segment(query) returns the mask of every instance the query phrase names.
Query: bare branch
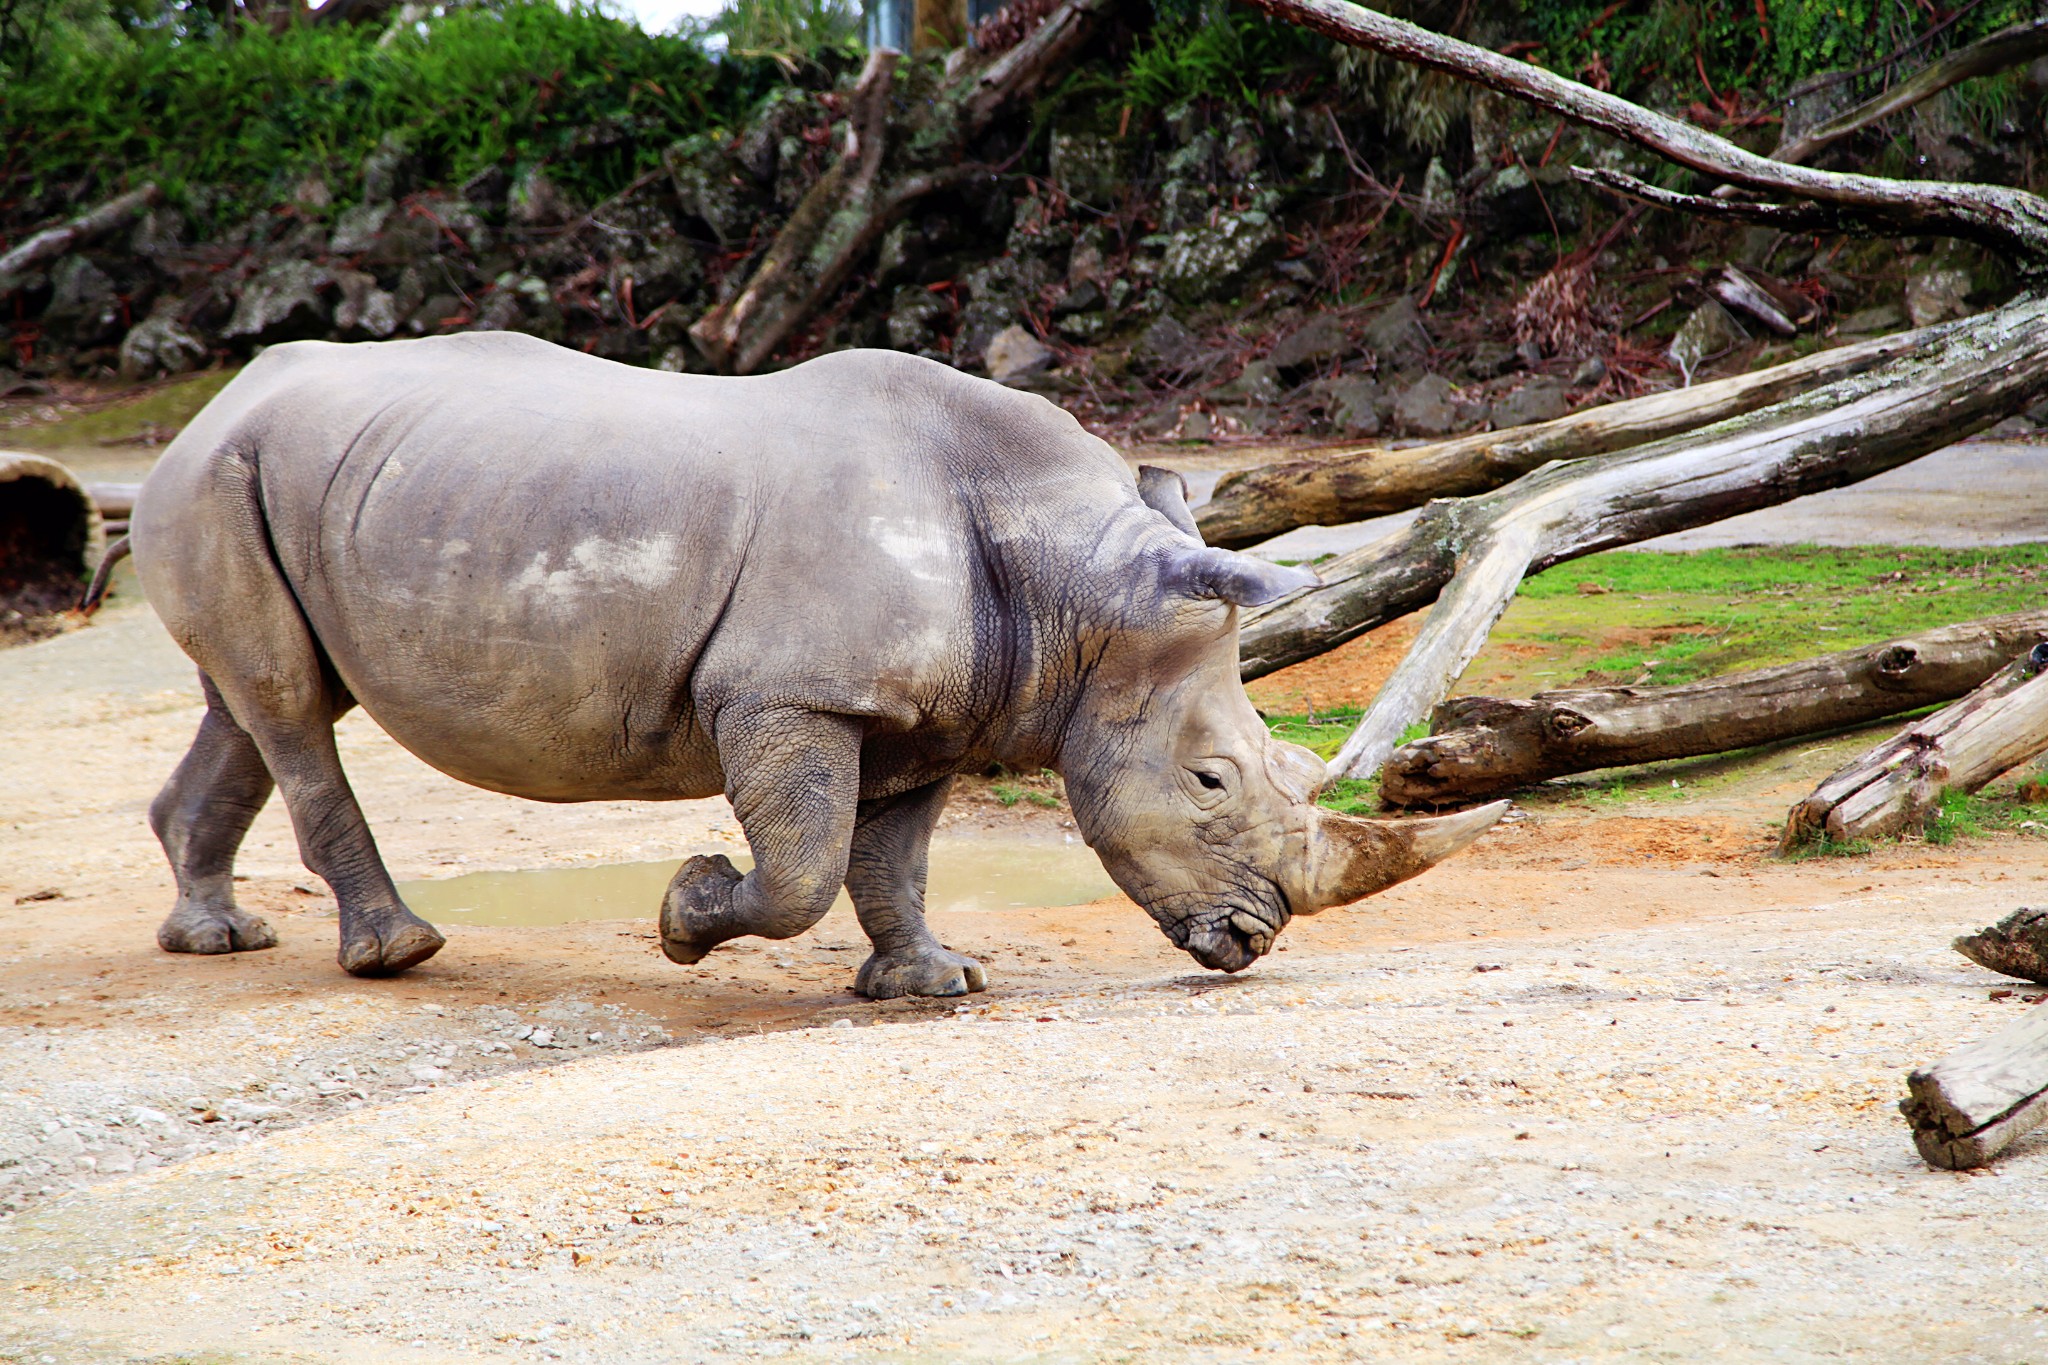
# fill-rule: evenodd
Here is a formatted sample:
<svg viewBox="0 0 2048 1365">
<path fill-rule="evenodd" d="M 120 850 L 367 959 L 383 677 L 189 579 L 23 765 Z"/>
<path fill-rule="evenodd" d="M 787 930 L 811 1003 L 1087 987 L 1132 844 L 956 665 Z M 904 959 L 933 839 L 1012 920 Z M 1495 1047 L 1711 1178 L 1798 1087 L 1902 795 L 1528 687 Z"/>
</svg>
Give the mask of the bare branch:
<svg viewBox="0 0 2048 1365">
<path fill-rule="evenodd" d="M 1761 157 L 1709 132 L 1530 65 L 1340 0 L 1246 0 L 1252 7 L 1351 45 L 1371 49 L 1486 86 L 1628 141 L 1704 175 L 1751 190 L 1831 206 L 1850 216 L 1875 217 L 1894 232 L 1904 223 L 1914 232 L 1954 236 L 1973 240 L 2010 259 L 2022 274 L 2048 273 L 2048 203 L 2024 191 L 1994 185 L 1904 181 L 1815 170 Z"/>
<path fill-rule="evenodd" d="M 1830 145 L 1892 115 L 1909 108 L 1964 81 L 2005 70 L 2048 53 L 2048 18 L 2038 18 L 2008 27 L 1951 52 L 1893 88 L 1813 128 L 1802 137 L 1777 148 L 1772 158 L 1788 164 L 1803 162 Z"/>
</svg>

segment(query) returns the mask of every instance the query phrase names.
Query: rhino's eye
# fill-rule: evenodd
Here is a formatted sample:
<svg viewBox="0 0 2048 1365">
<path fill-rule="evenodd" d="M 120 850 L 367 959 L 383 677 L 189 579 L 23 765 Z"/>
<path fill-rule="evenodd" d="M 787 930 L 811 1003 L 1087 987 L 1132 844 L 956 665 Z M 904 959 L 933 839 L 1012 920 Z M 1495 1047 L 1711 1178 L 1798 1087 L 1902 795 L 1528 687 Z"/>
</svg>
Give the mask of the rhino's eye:
<svg viewBox="0 0 2048 1365">
<path fill-rule="evenodd" d="M 1211 790 L 1221 790 L 1225 785 L 1223 779 L 1214 773 L 1198 770 L 1193 770 L 1196 778 L 1204 788 Z"/>
</svg>

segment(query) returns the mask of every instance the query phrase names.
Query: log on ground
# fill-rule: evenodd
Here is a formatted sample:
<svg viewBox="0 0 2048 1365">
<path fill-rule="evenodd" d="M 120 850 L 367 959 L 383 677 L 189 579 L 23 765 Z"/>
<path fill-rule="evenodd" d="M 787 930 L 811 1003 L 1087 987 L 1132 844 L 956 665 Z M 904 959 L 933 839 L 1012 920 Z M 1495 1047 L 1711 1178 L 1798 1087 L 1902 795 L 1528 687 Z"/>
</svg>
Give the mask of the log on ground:
<svg viewBox="0 0 2048 1365">
<path fill-rule="evenodd" d="M 1823 840 L 1840 843 L 1884 837 L 1923 827 L 1947 791 L 1972 792 L 2048 747 L 2048 645 L 2038 645 L 1955 704 L 1914 724 L 1835 772 L 1789 812 L 1781 844 L 1787 851 Z"/>
<path fill-rule="evenodd" d="M 2048 1006 L 2038 1006 L 1998 1032 L 1954 1052 L 1908 1077 L 1909 1097 L 1899 1103 L 1920 1154 L 1930 1165 L 1956 1171 L 1984 1166 L 2022 1135 L 2048 1122 Z"/>
<path fill-rule="evenodd" d="M 39 637 L 38 618 L 51 618 L 75 606 L 92 566 L 104 552 L 102 520 L 91 498 L 64 466 L 43 456 L 0 450 L 0 643 Z"/>
<path fill-rule="evenodd" d="M 2022 907 L 2002 920 L 1972 935 L 1958 936 L 1951 945 L 1955 950 L 1979 965 L 2004 975 L 2048 985 L 2048 908 Z"/>
<path fill-rule="evenodd" d="M 1675 686 L 1551 690 L 1525 700 L 1467 697 L 1442 702 L 1432 717 L 1432 734 L 1395 750 L 1381 772 L 1381 798 L 1392 806 L 1450 805 L 1577 772 L 1730 751 L 1860 724 L 1962 696 L 2048 636 L 2048 611 L 2001 615 L 1789 664 Z"/>
<path fill-rule="evenodd" d="M 1419 507 L 1433 498 L 1470 495 L 1488 491 L 1555 460 L 1572 460 L 1605 454 L 1690 431 L 1776 403 L 1811 388 L 1854 375 L 1913 350 L 1926 339 L 1923 332 L 1908 332 L 1832 349 L 1760 371 L 1586 409 L 1560 419 L 1398 450 L 1346 445 L 1305 452 L 1295 458 L 1225 475 L 1195 517 L 1206 544 L 1239 549 L 1303 525 L 1339 525 Z"/>
</svg>

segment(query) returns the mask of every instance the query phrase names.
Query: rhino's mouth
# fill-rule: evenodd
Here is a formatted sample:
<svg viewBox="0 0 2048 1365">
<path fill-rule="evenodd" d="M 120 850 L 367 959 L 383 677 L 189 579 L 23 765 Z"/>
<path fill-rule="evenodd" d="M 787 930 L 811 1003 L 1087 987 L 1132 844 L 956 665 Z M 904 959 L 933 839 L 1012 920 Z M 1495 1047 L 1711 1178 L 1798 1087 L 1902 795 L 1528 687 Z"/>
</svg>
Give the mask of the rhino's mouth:
<svg viewBox="0 0 2048 1365">
<path fill-rule="evenodd" d="M 1202 916 L 1183 920 L 1168 935 L 1205 968 L 1232 973 L 1240 971 L 1270 951 L 1288 916 L 1284 905 L 1275 908 L 1228 905 Z"/>
</svg>

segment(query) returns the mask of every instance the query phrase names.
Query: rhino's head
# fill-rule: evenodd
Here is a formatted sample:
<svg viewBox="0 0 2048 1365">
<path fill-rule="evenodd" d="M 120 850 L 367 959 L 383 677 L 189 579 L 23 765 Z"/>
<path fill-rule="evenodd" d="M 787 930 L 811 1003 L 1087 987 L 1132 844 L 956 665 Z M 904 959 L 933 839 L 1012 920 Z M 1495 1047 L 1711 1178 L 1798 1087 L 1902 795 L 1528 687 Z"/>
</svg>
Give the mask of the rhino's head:
<svg viewBox="0 0 2048 1365">
<path fill-rule="evenodd" d="M 1317 806 L 1316 797 L 1328 778 L 1325 764 L 1303 747 L 1275 740 L 1246 697 L 1238 676 L 1237 607 L 1264 603 L 1316 582 L 1313 575 L 1225 551 L 1186 543 L 1152 555 L 1157 581 L 1138 601 L 1129 626 L 1104 645 L 1086 680 L 1061 762 L 1078 824 L 1117 884 L 1152 916 L 1171 940 L 1207 967 L 1236 972 L 1266 953 L 1290 918 L 1360 899 L 1419 873 L 1464 847 L 1498 820 L 1508 802 L 1442 818 L 1377 821 L 1344 816 Z"/>
</svg>

